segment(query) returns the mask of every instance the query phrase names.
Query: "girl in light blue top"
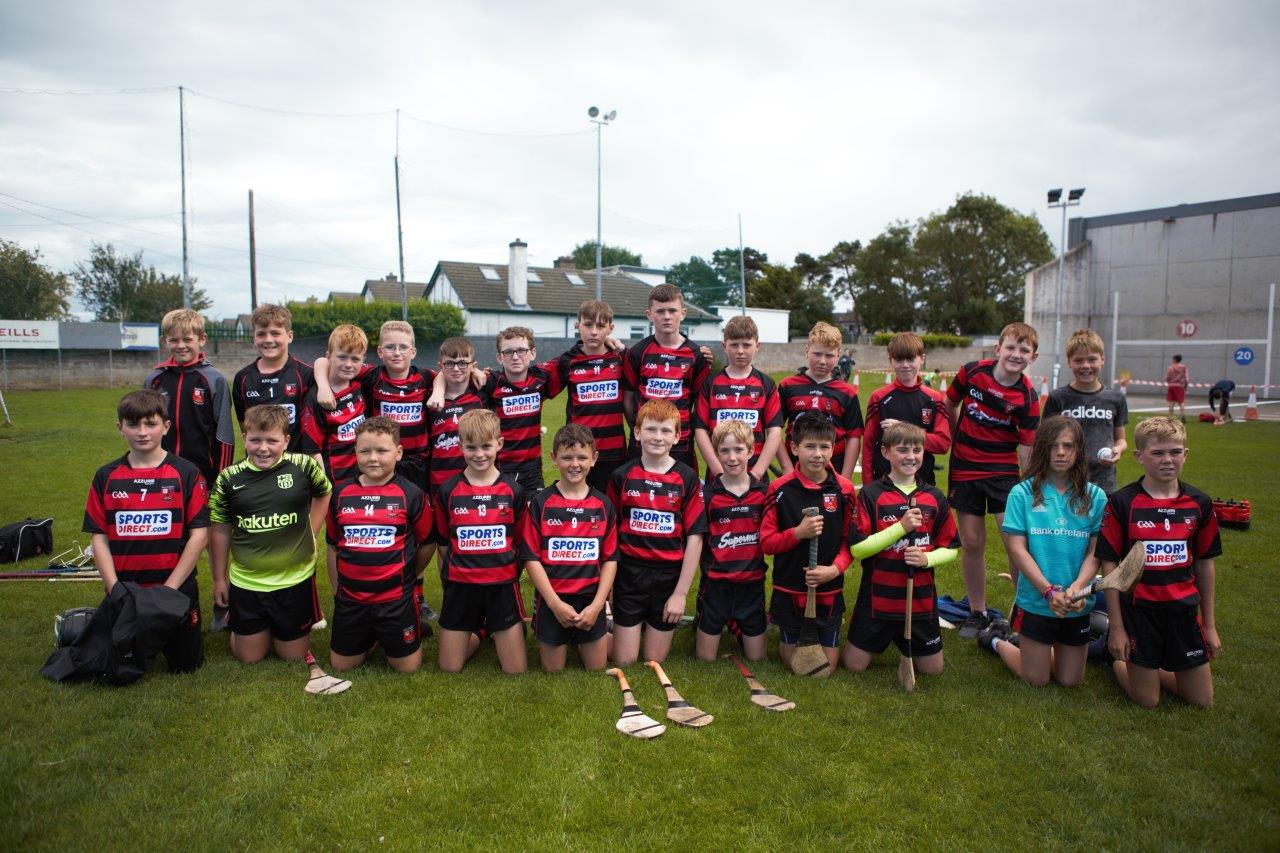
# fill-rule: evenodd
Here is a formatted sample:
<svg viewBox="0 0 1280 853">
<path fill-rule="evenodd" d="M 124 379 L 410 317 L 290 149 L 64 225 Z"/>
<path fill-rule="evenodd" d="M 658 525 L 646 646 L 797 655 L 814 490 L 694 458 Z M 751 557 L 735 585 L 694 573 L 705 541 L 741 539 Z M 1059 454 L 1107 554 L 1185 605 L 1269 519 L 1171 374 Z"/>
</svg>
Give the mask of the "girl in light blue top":
<svg viewBox="0 0 1280 853">
<path fill-rule="evenodd" d="M 1071 596 L 1088 585 L 1097 571 L 1093 550 L 1107 499 L 1101 488 L 1089 482 L 1083 431 L 1077 421 L 1059 415 L 1042 420 L 1037 430 L 1026 477 L 1011 490 L 1002 527 L 1012 571 L 1017 575 L 1017 594 L 1011 625 L 995 623 L 979 636 L 979 645 L 994 652 L 1015 673 L 1034 686 L 1044 686 L 1052 678 L 1063 686 L 1077 686 L 1083 678 L 1087 656 L 1090 599 L 1072 603 Z M 1007 641 L 1010 630 L 1019 634 L 1020 646 Z"/>
</svg>

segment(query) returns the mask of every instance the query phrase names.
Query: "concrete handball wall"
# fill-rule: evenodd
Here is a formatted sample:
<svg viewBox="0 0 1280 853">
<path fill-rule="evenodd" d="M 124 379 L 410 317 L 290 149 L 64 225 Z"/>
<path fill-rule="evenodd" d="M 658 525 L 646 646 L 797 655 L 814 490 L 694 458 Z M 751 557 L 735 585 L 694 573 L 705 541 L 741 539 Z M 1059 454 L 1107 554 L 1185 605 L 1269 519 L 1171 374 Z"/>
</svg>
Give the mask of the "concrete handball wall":
<svg viewBox="0 0 1280 853">
<path fill-rule="evenodd" d="M 1119 338 L 1161 341 L 1161 345 L 1121 346 L 1118 353 L 1107 353 L 1118 373 L 1128 370 L 1134 379 L 1161 382 L 1173 354 L 1182 354 L 1193 382 L 1210 383 L 1226 377 L 1245 387 L 1263 384 L 1265 345 L 1248 344 L 1256 356 L 1250 366 L 1237 365 L 1232 357 L 1243 339 L 1266 339 L 1268 331 L 1267 301 L 1269 284 L 1280 281 L 1280 206 L 1097 227 L 1085 227 L 1084 242 L 1068 253 L 1063 298 L 1063 345 L 1073 329 L 1091 326 L 1109 346 L 1112 339 L 1112 293 L 1120 293 Z M 1027 320 L 1039 329 L 1044 353 L 1049 353 L 1053 331 L 1057 262 L 1035 269 L 1027 276 Z M 1192 319 L 1198 328 L 1190 339 L 1179 339 L 1176 329 L 1180 321 Z M 1272 383 L 1280 383 L 1280 353 L 1272 353 Z M 1224 345 L 1194 345 L 1198 340 L 1227 340 Z M 1052 362 L 1042 356 L 1039 365 L 1043 373 Z"/>
</svg>

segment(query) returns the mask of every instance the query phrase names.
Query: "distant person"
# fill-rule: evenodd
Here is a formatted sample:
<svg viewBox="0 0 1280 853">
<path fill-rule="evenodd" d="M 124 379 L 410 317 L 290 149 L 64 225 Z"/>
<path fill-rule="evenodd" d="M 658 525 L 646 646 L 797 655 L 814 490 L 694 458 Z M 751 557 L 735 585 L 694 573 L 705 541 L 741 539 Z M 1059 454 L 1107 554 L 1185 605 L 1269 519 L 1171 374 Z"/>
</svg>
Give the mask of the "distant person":
<svg viewBox="0 0 1280 853">
<path fill-rule="evenodd" d="M 1180 418 L 1185 424 L 1185 396 L 1189 381 L 1188 368 L 1182 363 L 1182 355 L 1174 354 L 1171 366 L 1167 369 L 1165 379 L 1167 387 L 1166 394 L 1166 399 L 1168 403 L 1168 416 L 1173 417 L 1173 404 L 1178 403 Z"/>
<path fill-rule="evenodd" d="M 1217 406 L 1217 411 L 1214 418 L 1215 425 L 1226 423 L 1233 419 L 1228 410 L 1230 397 L 1237 385 L 1229 379 L 1222 379 L 1213 385 L 1209 393 L 1209 406 L 1211 413 Z"/>
</svg>

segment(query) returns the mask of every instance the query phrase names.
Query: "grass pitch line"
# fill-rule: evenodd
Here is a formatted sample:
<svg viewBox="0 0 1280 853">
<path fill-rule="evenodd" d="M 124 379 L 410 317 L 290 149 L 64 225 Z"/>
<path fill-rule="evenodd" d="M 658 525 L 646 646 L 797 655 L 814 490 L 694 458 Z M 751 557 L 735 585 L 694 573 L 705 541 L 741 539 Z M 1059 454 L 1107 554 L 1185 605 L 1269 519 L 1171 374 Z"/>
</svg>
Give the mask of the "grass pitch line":
<svg viewBox="0 0 1280 853">
<path fill-rule="evenodd" d="M 605 673 L 617 678 L 622 694 L 622 708 L 615 726 L 617 730 L 628 736 L 641 739 L 651 739 L 662 735 L 666 730 L 666 726 L 644 714 L 636 702 L 624 673 L 619 668 L 609 668 Z"/>
<path fill-rule="evenodd" d="M 674 687 L 659 663 L 655 661 L 647 661 L 646 665 L 652 669 L 663 687 L 667 697 L 667 719 L 687 727 L 700 728 L 710 724 L 715 719 L 712 715 L 690 705 Z"/>
<path fill-rule="evenodd" d="M 751 702 L 767 711 L 776 712 L 783 712 L 791 710 L 796 707 L 794 702 L 780 697 L 767 690 L 748 668 L 734 655 L 728 654 L 724 656 L 730 659 L 747 681 L 750 689 Z"/>
</svg>

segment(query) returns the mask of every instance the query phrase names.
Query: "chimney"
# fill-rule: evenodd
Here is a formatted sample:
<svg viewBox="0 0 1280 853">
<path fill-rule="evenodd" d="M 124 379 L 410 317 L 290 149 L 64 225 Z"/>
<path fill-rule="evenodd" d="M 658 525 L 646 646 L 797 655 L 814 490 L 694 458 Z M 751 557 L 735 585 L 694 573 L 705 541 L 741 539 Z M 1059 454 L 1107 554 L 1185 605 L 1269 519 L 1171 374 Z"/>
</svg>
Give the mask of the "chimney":
<svg viewBox="0 0 1280 853">
<path fill-rule="evenodd" d="M 394 282 L 398 281 L 397 277 L 395 273 L 388 273 L 385 280 L 389 282 Z"/>
<path fill-rule="evenodd" d="M 527 271 L 527 245 L 518 238 L 509 244 L 508 287 L 508 296 L 511 306 L 527 307 L 528 278 Z"/>
<path fill-rule="evenodd" d="M 577 270 L 576 263 L 572 256 L 562 256 L 555 259 L 554 264 L 554 268 L 561 271 L 572 272 Z"/>
</svg>

